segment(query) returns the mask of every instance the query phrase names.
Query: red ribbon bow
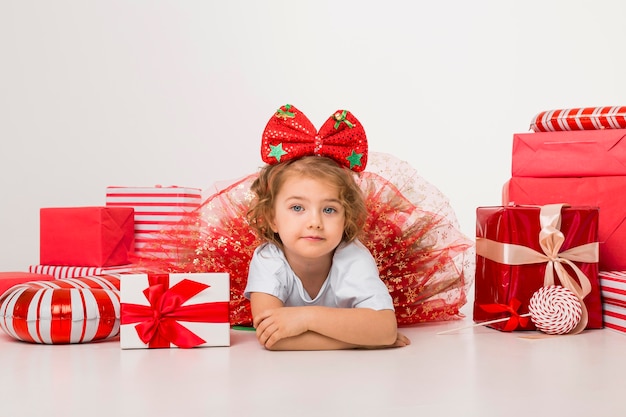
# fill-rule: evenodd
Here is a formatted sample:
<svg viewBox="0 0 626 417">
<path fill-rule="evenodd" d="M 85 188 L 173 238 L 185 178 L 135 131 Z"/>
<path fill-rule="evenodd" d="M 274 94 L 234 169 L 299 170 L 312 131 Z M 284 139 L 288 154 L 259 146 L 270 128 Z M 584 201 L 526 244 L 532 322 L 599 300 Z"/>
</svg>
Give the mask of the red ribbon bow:
<svg viewBox="0 0 626 417">
<path fill-rule="evenodd" d="M 151 348 L 159 348 L 170 347 L 170 343 L 182 348 L 191 348 L 207 342 L 179 323 L 177 321 L 213 323 L 223 323 L 228 322 L 229 314 L 229 301 L 194 304 L 183 306 L 182 304 L 197 294 L 210 287 L 209 285 L 188 279 L 184 279 L 170 288 L 168 274 L 148 275 L 149 287 L 142 291 L 151 306 L 126 303 L 121 303 L 121 325 L 138 323 L 135 328 L 140 339 Z"/>
<path fill-rule="evenodd" d="M 509 332 L 515 330 L 519 326 L 525 327 L 528 323 L 529 319 L 530 318 L 521 316 L 518 312 L 519 307 L 521 306 L 521 302 L 517 298 L 512 298 L 509 305 L 503 304 L 485 304 L 479 305 L 480 308 L 489 313 L 501 313 L 506 312 L 511 314 L 504 327 L 502 330 Z"/>
<path fill-rule="evenodd" d="M 270 165 L 311 155 L 329 157 L 344 166 L 356 172 L 364 171 L 367 161 L 368 146 L 365 132 L 359 121 L 348 110 L 337 110 L 323 125 L 318 132 L 306 116 L 292 105 L 287 104 L 278 109 L 276 113 L 270 118 L 263 133 L 261 151 L 262 160 Z"/>
</svg>

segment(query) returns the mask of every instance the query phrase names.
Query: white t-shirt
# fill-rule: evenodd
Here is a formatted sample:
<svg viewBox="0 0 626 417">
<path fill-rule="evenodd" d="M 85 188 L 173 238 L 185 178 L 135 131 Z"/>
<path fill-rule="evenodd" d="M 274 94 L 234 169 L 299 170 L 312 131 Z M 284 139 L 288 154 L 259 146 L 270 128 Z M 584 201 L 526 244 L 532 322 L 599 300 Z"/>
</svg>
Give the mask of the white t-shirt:
<svg viewBox="0 0 626 417">
<path fill-rule="evenodd" d="M 255 292 L 267 293 L 280 299 L 285 306 L 322 306 L 344 308 L 358 307 L 363 308 L 370 308 L 375 310 L 394 309 L 393 302 L 386 285 L 382 282 L 374 259 L 366 247 L 356 240 L 347 244 L 341 243 L 335 251 L 330 271 L 317 296 L 313 300 L 305 290 L 300 279 L 296 275 L 289 265 L 282 250 L 272 243 L 261 244 L 255 251 L 250 264 L 247 285 L 243 295 L 249 299 L 250 293 Z"/>
</svg>

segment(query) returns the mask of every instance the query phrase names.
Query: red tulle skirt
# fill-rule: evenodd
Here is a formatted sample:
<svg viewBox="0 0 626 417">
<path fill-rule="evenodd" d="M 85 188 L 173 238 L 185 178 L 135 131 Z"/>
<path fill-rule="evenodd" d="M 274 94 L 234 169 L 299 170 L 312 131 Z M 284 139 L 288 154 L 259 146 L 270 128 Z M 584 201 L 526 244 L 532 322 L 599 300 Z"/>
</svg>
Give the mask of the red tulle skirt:
<svg viewBox="0 0 626 417">
<path fill-rule="evenodd" d="M 369 213 L 363 234 L 359 239 L 371 252 L 377 263 L 381 278 L 385 283 L 393 299 L 398 325 L 403 326 L 424 322 L 461 319 L 460 309 L 467 301 L 467 293 L 473 281 L 474 242 L 460 232 L 455 215 L 447 199 L 440 191 L 420 177 L 410 165 L 387 154 L 371 153 L 367 170 L 356 178 L 364 193 Z M 249 263 L 256 247 L 261 243 L 246 222 L 246 213 L 253 196 L 249 189 L 258 174 L 253 174 L 224 187 L 216 187 L 199 209 L 177 225 L 161 232 L 150 245 L 150 255 L 139 256 L 134 262 L 145 269 L 156 272 L 226 272 L 230 274 L 231 295 L 230 312 L 231 325 L 251 326 L 252 322 L 249 302 L 243 295 L 246 284 Z"/>
</svg>

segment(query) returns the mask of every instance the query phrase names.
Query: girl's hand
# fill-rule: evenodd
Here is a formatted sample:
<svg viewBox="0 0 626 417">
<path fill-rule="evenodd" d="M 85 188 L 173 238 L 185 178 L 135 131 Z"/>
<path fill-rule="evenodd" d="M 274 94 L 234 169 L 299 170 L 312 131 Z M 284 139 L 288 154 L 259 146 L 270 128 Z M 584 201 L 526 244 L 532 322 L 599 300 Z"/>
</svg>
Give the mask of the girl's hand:
<svg viewBox="0 0 626 417">
<path fill-rule="evenodd" d="M 260 343 L 267 348 L 270 348 L 280 340 L 290 337 L 297 336 L 308 331 L 308 326 L 307 321 L 309 317 L 307 313 L 306 307 L 281 307 L 267 310 L 266 310 L 255 316 L 253 325 L 256 329 L 256 334 Z"/>
</svg>

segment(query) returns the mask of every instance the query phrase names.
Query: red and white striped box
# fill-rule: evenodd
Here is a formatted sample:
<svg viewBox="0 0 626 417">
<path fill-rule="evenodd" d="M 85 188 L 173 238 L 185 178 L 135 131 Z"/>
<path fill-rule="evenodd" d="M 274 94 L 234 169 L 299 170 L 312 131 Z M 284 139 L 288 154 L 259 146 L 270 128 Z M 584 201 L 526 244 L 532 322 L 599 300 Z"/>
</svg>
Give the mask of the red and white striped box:
<svg viewBox="0 0 626 417">
<path fill-rule="evenodd" d="M 151 251 L 148 244 L 162 231 L 169 226 L 177 225 L 194 211 L 200 207 L 202 199 L 201 190 L 197 188 L 170 186 L 140 187 L 110 186 L 106 190 L 106 206 L 125 207 L 132 207 L 135 211 L 135 252 L 139 257 Z M 163 256 L 161 252 L 152 255 Z"/>
<path fill-rule="evenodd" d="M 619 303 L 620 302 L 626 304 L 626 271 L 600 271 L 598 275 L 600 280 L 601 297 L 605 300 L 614 300 Z"/>
<path fill-rule="evenodd" d="M 626 303 L 622 303 L 617 300 L 605 299 L 603 303 L 603 318 L 605 327 L 624 333 L 626 333 Z"/>
<path fill-rule="evenodd" d="M 131 264 L 113 267 L 80 266 L 68 266 L 46 265 L 37 265 L 29 265 L 29 273 L 44 274 L 51 275 L 56 279 L 61 279 L 82 277 L 107 274 L 116 274 L 136 272 L 141 272 L 135 266 Z"/>
</svg>

